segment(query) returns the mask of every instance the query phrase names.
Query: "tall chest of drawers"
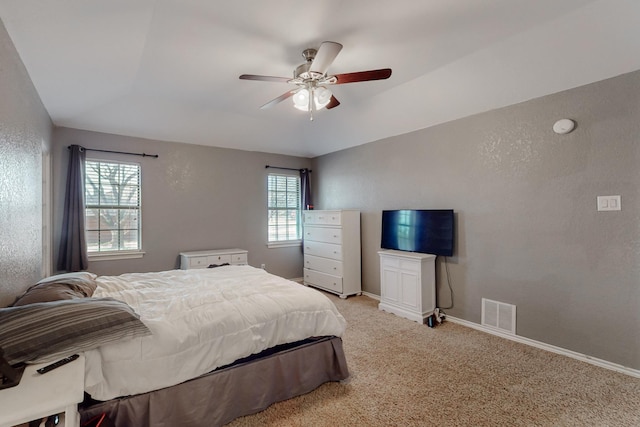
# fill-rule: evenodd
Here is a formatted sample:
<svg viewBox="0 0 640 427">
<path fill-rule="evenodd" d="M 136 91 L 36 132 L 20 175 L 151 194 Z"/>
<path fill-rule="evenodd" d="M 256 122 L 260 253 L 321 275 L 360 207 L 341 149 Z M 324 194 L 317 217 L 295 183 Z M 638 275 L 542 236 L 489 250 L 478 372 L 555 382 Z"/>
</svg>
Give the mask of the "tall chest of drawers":
<svg viewBox="0 0 640 427">
<path fill-rule="evenodd" d="M 355 210 L 314 210 L 303 212 L 304 240 L 304 285 L 316 287 L 336 294 L 343 298 L 352 295 L 361 294 L 361 254 L 360 231 L 360 212 Z"/>
</svg>

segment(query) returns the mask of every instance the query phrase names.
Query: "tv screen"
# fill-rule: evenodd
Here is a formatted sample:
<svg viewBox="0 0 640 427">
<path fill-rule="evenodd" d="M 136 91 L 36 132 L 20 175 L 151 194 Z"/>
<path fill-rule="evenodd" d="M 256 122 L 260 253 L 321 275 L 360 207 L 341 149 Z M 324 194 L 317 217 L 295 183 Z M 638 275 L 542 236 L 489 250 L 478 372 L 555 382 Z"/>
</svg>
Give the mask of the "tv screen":
<svg viewBox="0 0 640 427">
<path fill-rule="evenodd" d="M 445 256 L 453 256 L 454 218 L 453 210 L 383 210 L 382 215 L 382 229 L 381 248 L 388 249 L 424 253 Z"/>
</svg>

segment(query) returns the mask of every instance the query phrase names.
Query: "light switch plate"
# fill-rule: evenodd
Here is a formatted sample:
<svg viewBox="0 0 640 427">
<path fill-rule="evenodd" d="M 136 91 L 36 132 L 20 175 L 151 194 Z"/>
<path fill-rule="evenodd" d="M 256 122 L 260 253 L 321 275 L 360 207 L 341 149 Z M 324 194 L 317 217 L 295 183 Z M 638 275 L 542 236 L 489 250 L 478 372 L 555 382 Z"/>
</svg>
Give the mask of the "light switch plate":
<svg viewBox="0 0 640 427">
<path fill-rule="evenodd" d="M 615 195 L 613 196 L 597 196 L 597 211 L 621 211 L 621 195 Z"/>
</svg>

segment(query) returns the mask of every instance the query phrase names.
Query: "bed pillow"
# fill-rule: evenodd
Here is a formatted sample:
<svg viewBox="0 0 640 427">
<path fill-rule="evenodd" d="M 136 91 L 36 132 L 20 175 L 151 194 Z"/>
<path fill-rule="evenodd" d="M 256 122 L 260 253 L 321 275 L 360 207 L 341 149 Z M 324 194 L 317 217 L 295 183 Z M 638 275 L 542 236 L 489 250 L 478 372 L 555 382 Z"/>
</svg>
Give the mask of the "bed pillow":
<svg viewBox="0 0 640 427">
<path fill-rule="evenodd" d="M 0 346 L 3 350 L 5 359 L 11 364 L 23 362 L 49 362 L 79 352 L 93 349 L 102 345 L 149 335 L 150 331 L 130 306 L 123 302 L 108 298 L 85 298 L 32 304 L 0 309 Z"/>
<path fill-rule="evenodd" d="M 53 282 L 62 283 L 79 283 L 94 282 L 97 276 L 96 274 L 85 271 L 78 272 L 64 273 L 51 276 L 44 278 L 37 282 L 37 284 L 49 283 Z"/>
<path fill-rule="evenodd" d="M 46 302 L 78 298 L 84 298 L 92 296 L 97 286 L 95 279 L 97 275 L 87 272 L 77 272 L 73 273 L 67 273 L 48 277 L 39 281 L 38 283 L 30 288 L 11 305 L 16 306 L 20 306 L 33 303 Z"/>
</svg>

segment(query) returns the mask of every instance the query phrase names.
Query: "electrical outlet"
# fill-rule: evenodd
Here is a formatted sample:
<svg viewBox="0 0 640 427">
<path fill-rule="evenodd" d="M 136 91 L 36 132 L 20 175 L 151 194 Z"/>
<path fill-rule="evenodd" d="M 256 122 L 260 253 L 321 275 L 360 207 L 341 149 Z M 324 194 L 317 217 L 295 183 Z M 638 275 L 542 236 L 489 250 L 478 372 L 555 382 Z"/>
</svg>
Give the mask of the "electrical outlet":
<svg viewBox="0 0 640 427">
<path fill-rule="evenodd" d="M 261 264 L 261 269 L 266 270 L 266 264 L 262 263 L 264 264 Z"/>
<path fill-rule="evenodd" d="M 615 195 L 613 196 L 597 196 L 597 211 L 617 211 L 621 210 L 621 195 Z"/>
</svg>

